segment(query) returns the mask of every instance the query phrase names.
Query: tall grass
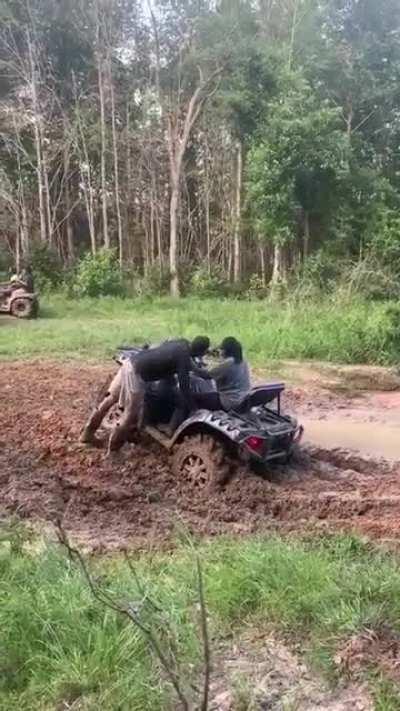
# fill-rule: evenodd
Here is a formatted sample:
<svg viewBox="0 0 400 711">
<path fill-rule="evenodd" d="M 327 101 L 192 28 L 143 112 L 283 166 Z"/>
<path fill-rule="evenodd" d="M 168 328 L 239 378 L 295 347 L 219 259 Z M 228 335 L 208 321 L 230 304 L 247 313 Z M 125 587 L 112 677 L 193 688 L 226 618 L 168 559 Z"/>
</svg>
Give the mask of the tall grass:
<svg viewBox="0 0 400 711">
<path fill-rule="evenodd" d="M 135 629 L 111 611 L 102 609 L 92 597 L 81 575 L 58 550 L 51 546 L 39 552 L 11 549 L 4 541 L 0 547 L 0 708 L 4 711 L 59 708 L 78 699 L 80 709 L 151 711 L 172 708 L 171 694 L 147 644 Z M 361 630 L 379 627 L 383 623 L 400 632 L 400 571 L 396 557 L 373 551 L 356 538 L 340 537 L 312 543 L 265 538 L 237 542 L 222 540 L 199 544 L 196 551 L 202 559 L 209 616 L 214 645 L 226 633 L 239 634 L 245 625 L 275 631 L 303 640 L 303 650 L 332 673 L 334 655 L 338 642 Z M 177 548 L 172 554 L 142 555 L 135 563 L 142 582 L 163 611 L 158 623 L 163 643 L 171 645 L 181 662 L 181 677 L 186 680 L 200 659 L 194 548 L 186 545 Z M 117 559 L 92 562 L 92 568 L 106 590 L 126 600 L 135 601 L 140 596 L 126 564 Z M 397 708 L 382 677 L 378 673 L 377 700 L 386 711 Z M 164 615 L 169 618 L 174 632 L 172 641 L 165 636 Z"/>
<path fill-rule="evenodd" d="M 347 363 L 386 364 L 396 362 L 398 355 L 396 342 L 393 338 L 393 327 L 386 304 L 332 298 L 316 302 L 276 304 L 262 301 L 251 302 L 222 299 L 204 299 L 190 298 L 177 302 L 168 299 L 136 300 L 113 298 L 68 300 L 59 294 L 43 299 L 41 315 L 37 321 L 18 322 L 0 317 L 0 357 L 7 358 L 13 357 L 52 356 L 98 358 L 110 356 L 118 345 L 125 343 L 155 342 L 165 338 L 206 333 L 218 344 L 224 335 L 235 335 L 243 341 L 248 357 L 256 366 L 271 360 L 288 359 L 313 359 Z"/>
</svg>

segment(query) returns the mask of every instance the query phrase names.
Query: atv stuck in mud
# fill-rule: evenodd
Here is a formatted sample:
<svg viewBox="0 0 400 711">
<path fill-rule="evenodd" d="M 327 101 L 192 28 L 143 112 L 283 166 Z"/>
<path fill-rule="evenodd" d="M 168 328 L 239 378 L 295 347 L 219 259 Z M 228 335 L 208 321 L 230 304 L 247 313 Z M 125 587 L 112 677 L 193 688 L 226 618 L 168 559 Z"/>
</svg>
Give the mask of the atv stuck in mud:
<svg viewBox="0 0 400 711">
<path fill-rule="evenodd" d="M 209 488 L 226 483 L 230 477 L 233 460 L 239 460 L 255 465 L 259 469 L 274 461 L 285 462 L 289 460 L 297 443 L 301 440 L 303 429 L 294 418 L 281 413 L 281 396 L 285 388 L 283 383 L 274 383 L 253 388 L 246 398 L 235 411 L 211 411 L 203 409 L 192 412 L 170 438 L 163 431 L 172 414 L 173 403 L 165 396 L 161 396 L 156 387 L 149 386 L 145 400 L 145 432 L 171 453 L 174 474 L 197 488 Z M 108 431 L 118 426 L 121 411 L 116 404 L 109 412 L 102 424 Z M 142 348 L 128 347 L 119 351 L 115 359 L 120 366 L 126 358 L 134 358 L 141 352 Z M 192 375 L 192 388 L 200 390 L 211 385 Z"/>
<path fill-rule="evenodd" d="M 37 294 L 30 292 L 26 284 L 22 280 L 16 279 L 12 281 L 4 283 L 0 283 L 0 314 L 3 313 L 22 319 L 36 318 L 38 315 L 39 303 Z"/>
</svg>

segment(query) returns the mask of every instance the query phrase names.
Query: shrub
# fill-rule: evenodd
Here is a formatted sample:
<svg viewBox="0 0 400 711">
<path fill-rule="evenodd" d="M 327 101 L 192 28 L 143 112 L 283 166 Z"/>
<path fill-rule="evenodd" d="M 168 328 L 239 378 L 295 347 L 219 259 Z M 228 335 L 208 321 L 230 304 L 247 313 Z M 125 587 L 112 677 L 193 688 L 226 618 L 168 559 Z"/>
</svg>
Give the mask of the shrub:
<svg viewBox="0 0 400 711">
<path fill-rule="evenodd" d="M 136 297 L 152 297 L 161 296 L 167 294 L 169 290 L 170 279 L 168 271 L 162 270 L 161 272 L 158 264 L 148 268 L 146 274 L 142 274 L 136 270 L 132 270 L 125 273 L 124 282 L 126 284 L 129 295 Z"/>
<path fill-rule="evenodd" d="M 248 287 L 246 294 L 250 300 L 259 299 L 263 299 L 267 297 L 269 292 L 268 288 L 265 284 L 262 278 L 259 274 L 255 273 L 251 275 Z"/>
<path fill-rule="evenodd" d="M 113 295 L 123 295 L 124 290 L 122 277 L 115 254 L 114 250 L 101 249 L 96 255 L 86 254 L 77 266 L 75 281 L 73 288 L 74 294 L 79 297 L 95 297 Z"/>
<path fill-rule="evenodd" d="M 35 279 L 35 287 L 40 291 L 50 291 L 54 289 L 59 288 L 63 281 L 64 277 L 62 265 L 59 255 L 54 249 L 46 244 L 37 244 L 33 246 L 29 259 Z"/>
<path fill-rule="evenodd" d="M 226 291 L 226 280 L 220 269 L 215 269 L 210 272 L 208 271 L 207 267 L 201 266 L 194 271 L 190 280 L 189 290 L 193 295 L 204 297 L 210 297 L 224 294 Z"/>
</svg>

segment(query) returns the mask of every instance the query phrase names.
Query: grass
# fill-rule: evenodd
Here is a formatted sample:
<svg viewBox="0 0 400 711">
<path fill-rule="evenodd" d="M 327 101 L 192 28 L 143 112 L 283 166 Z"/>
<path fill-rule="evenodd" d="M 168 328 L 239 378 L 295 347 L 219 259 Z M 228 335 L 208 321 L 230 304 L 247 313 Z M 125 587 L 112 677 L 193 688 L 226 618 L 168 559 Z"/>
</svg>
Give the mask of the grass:
<svg viewBox="0 0 400 711">
<path fill-rule="evenodd" d="M 235 335 L 243 341 L 248 357 L 254 365 L 262 365 L 271 360 L 288 359 L 311 359 L 345 363 L 389 364 L 398 360 L 397 347 L 392 335 L 392 325 L 386 304 L 329 300 L 318 303 L 290 304 L 276 304 L 260 301 L 251 302 L 219 299 L 203 299 L 189 298 L 177 303 L 169 299 L 141 300 L 106 298 L 91 300 L 69 301 L 60 294 L 42 298 L 42 315 L 37 321 L 18 322 L 0 317 L 0 358 L 61 357 L 104 358 L 110 356 L 118 345 L 148 341 L 156 342 L 164 338 L 182 336 L 191 337 L 198 334 L 208 334 L 216 344 L 225 335 Z"/>
<path fill-rule="evenodd" d="M 81 575 L 53 544 L 39 551 L 19 544 L 10 546 L 4 536 L 0 549 L 0 708 L 4 711 L 59 708 L 78 699 L 80 709 L 91 710 L 152 711 L 173 708 L 171 692 L 162 676 L 147 644 L 137 631 L 111 611 L 102 609 L 92 597 Z M 195 546 L 203 562 L 206 598 L 214 642 L 228 634 L 238 634 L 246 627 L 269 630 L 303 641 L 303 648 L 318 666 L 334 677 L 333 657 L 339 641 L 365 628 L 374 629 L 383 623 L 400 632 L 400 569 L 395 556 L 373 550 L 354 537 L 337 537 L 313 542 L 258 538 L 238 542 L 221 539 Z M 194 544 L 180 544 L 171 554 L 142 554 L 135 562 L 142 582 L 164 612 L 154 620 L 164 644 L 180 657 L 182 678 L 187 679 L 200 660 Z M 104 587 L 123 599 L 138 600 L 138 591 L 124 561 L 115 559 L 91 562 Z M 398 709 L 399 691 L 375 672 L 373 686 L 377 707 L 382 711 Z M 165 634 L 165 614 L 171 621 L 172 636 Z M 151 613 L 144 608 L 144 619 Z"/>
</svg>

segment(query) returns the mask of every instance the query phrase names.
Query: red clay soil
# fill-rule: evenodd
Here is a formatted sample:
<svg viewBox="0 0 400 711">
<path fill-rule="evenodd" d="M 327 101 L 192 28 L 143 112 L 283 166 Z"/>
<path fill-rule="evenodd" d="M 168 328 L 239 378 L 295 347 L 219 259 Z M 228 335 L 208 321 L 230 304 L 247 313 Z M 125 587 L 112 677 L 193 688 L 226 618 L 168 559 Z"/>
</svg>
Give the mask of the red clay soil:
<svg viewBox="0 0 400 711">
<path fill-rule="evenodd" d="M 145 438 L 140 446 L 126 445 L 118 462 L 106 461 L 102 451 L 82 449 L 77 444 L 80 430 L 88 413 L 93 394 L 110 370 L 104 367 L 77 364 L 25 363 L 0 363 L 0 512 L 5 515 L 13 514 L 36 521 L 51 522 L 62 516 L 65 527 L 93 549 L 119 548 L 128 544 L 143 547 L 170 540 L 176 530 L 184 527 L 189 531 L 203 535 L 236 534 L 267 530 L 354 530 L 382 539 L 398 540 L 400 536 L 400 485 L 399 468 L 395 465 L 373 462 L 341 452 L 307 452 L 301 465 L 272 469 L 267 481 L 241 468 L 224 490 L 211 496 L 195 492 L 184 482 L 175 480 L 170 468 L 167 453 Z M 320 395 L 318 403 L 321 412 L 340 410 L 347 404 L 344 396 Z M 307 412 L 310 408 L 310 395 L 297 390 L 288 394 L 289 409 Z"/>
</svg>

